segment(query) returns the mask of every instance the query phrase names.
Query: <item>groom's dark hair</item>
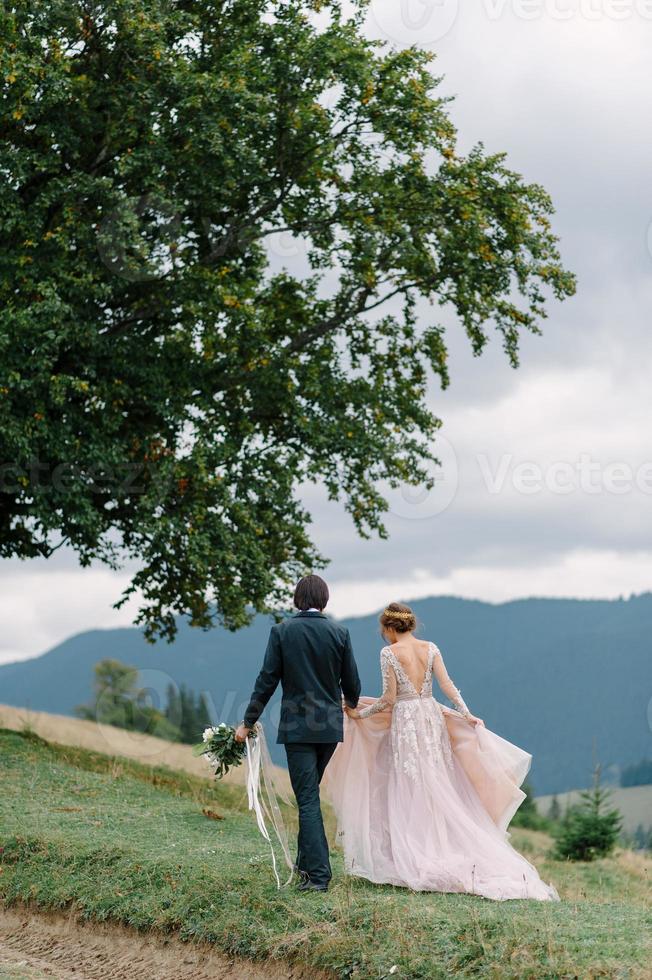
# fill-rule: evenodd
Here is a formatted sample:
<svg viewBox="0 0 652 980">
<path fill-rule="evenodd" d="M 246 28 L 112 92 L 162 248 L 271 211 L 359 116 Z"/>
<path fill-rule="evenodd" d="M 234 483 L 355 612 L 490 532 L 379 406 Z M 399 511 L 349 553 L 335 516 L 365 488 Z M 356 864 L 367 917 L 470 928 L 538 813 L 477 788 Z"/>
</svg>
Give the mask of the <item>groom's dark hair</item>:
<svg viewBox="0 0 652 980">
<path fill-rule="evenodd" d="M 329 590 L 325 581 L 318 575 L 310 574 L 301 579 L 296 586 L 294 594 L 294 606 L 300 610 L 307 610 L 311 608 L 315 608 L 321 610 L 325 609 L 329 599 Z"/>
</svg>

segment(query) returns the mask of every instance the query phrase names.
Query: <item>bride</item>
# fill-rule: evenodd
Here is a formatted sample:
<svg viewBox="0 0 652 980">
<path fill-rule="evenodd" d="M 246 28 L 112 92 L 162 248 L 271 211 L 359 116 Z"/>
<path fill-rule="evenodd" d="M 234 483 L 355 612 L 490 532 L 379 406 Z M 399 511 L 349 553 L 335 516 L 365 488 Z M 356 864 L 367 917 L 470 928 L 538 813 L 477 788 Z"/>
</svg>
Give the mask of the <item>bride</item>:
<svg viewBox="0 0 652 980">
<path fill-rule="evenodd" d="M 534 867 L 509 844 L 507 826 L 525 796 L 519 788 L 529 768 L 531 756 L 486 729 L 482 720 L 472 715 L 450 678 L 436 644 L 415 638 L 416 619 L 410 607 L 392 602 L 379 618 L 386 643 L 380 656 L 383 690 L 380 699 L 361 698 L 358 709 L 346 708 L 345 733 L 326 770 L 323 784 L 337 815 L 339 839 L 343 847 L 347 872 L 371 881 L 425 891 L 466 892 L 497 900 L 512 899 L 559 900 L 555 888 L 543 882 Z M 439 704 L 432 696 L 432 675 L 457 711 Z"/>
</svg>

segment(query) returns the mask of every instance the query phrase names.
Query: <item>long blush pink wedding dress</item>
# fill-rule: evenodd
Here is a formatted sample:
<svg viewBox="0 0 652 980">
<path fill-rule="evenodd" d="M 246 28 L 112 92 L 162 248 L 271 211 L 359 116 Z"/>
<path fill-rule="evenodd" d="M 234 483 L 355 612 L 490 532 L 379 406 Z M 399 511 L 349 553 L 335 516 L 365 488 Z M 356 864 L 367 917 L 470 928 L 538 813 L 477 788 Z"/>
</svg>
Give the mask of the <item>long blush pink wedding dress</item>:
<svg viewBox="0 0 652 980">
<path fill-rule="evenodd" d="M 543 882 L 534 867 L 510 845 L 507 825 L 526 795 L 519 789 L 530 767 L 531 756 L 482 726 L 474 726 L 464 719 L 469 713 L 458 689 L 451 681 L 437 646 L 430 642 L 426 672 L 420 689 L 415 688 L 390 646 L 380 651 L 383 692 L 379 699 L 361 698 L 361 719 L 345 719 L 344 737 L 326 769 L 323 786 L 337 814 L 338 839 L 343 848 L 347 873 L 378 883 L 402 886 L 419 891 L 466 892 L 497 900 L 514 899 L 559 900 L 554 887 Z M 433 673 L 441 689 L 458 710 L 441 706 L 432 695 Z"/>
</svg>

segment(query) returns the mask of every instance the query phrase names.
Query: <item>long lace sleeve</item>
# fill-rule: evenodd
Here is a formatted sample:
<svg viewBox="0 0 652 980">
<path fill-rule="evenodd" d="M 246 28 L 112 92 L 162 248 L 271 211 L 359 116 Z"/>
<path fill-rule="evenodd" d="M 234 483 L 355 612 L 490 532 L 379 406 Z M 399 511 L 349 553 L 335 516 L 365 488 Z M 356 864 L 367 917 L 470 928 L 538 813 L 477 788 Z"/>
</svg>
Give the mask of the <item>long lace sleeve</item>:
<svg viewBox="0 0 652 980">
<path fill-rule="evenodd" d="M 465 717 L 468 717 L 471 713 L 464 701 L 459 690 L 454 684 L 448 674 L 441 653 L 437 647 L 433 644 L 435 652 L 433 663 L 433 672 L 440 688 L 445 695 Z"/>
<path fill-rule="evenodd" d="M 383 688 L 381 697 L 367 707 L 361 710 L 359 714 L 359 718 L 366 718 L 382 710 L 392 707 L 396 699 L 397 685 L 396 675 L 388 654 L 386 649 L 382 649 L 380 657 L 380 664 L 383 683 Z"/>
</svg>

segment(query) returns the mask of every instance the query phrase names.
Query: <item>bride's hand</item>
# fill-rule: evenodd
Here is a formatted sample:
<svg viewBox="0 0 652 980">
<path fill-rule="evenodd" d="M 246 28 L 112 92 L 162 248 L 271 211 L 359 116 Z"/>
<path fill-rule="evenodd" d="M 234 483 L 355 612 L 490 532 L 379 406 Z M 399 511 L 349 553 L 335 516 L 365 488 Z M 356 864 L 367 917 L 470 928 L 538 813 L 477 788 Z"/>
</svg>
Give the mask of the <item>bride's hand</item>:
<svg viewBox="0 0 652 980">
<path fill-rule="evenodd" d="M 358 710 L 350 707 L 345 704 L 344 706 L 344 710 L 348 717 L 354 719 L 360 719 L 360 714 Z"/>
<path fill-rule="evenodd" d="M 468 715 L 466 720 L 475 727 L 485 727 L 485 722 L 480 718 L 472 715 Z"/>
</svg>

